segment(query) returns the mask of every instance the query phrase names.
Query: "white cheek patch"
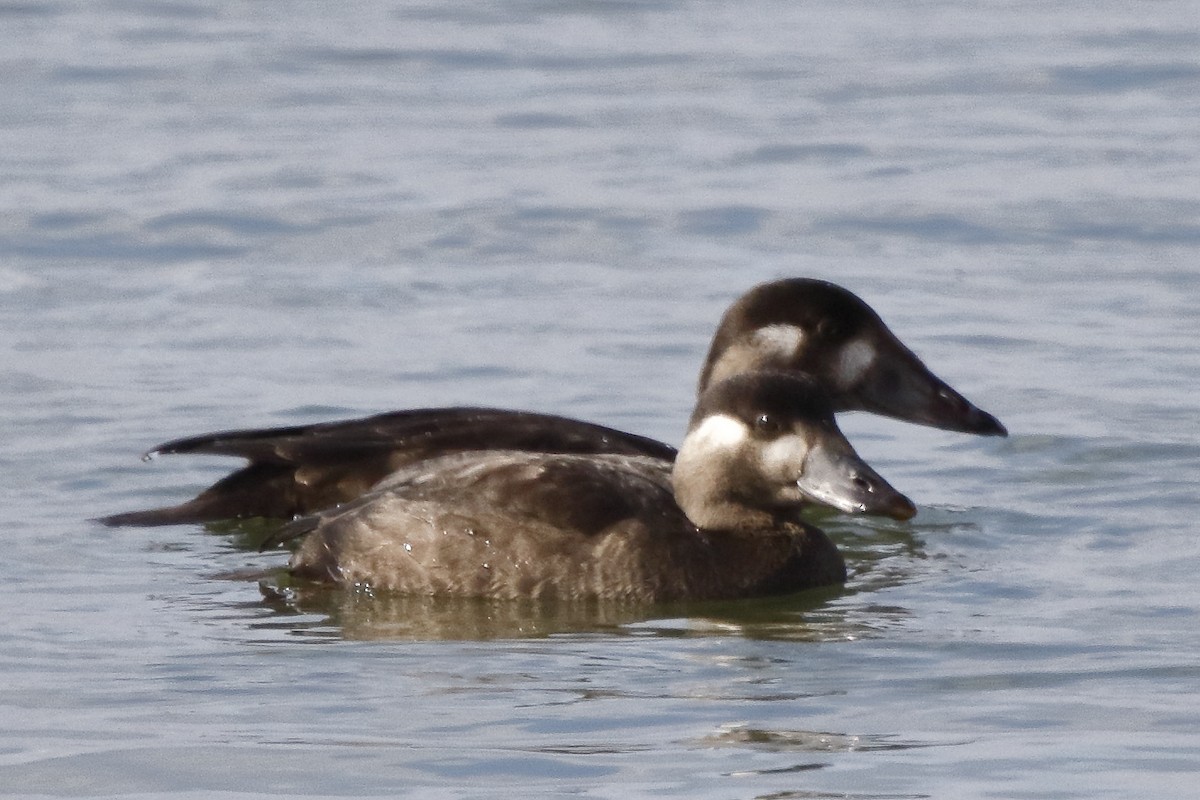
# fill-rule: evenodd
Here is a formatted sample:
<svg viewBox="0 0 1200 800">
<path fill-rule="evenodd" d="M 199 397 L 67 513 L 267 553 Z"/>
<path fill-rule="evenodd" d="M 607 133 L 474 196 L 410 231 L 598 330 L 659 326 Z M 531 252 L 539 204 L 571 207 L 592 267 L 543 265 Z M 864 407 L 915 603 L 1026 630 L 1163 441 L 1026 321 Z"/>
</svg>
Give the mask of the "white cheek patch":
<svg viewBox="0 0 1200 800">
<path fill-rule="evenodd" d="M 781 360 L 791 360 L 804 342 L 805 336 L 804 331 L 797 326 L 784 324 L 774 324 L 756 330 L 753 335 L 755 346 L 763 352 Z"/>
<path fill-rule="evenodd" d="M 735 418 L 722 414 L 715 414 L 704 418 L 701 422 L 687 437 L 689 449 L 696 446 L 702 452 L 706 451 L 735 449 L 743 445 L 747 439 L 749 434 L 746 425 Z"/>
<path fill-rule="evenodd" d="M 855 339 L 843 347 L 837 357 L 834 374 L 840 388 L 844 390 L 856 384 L 873 364 L 877 356 L 874 346 L 863 339 Z"/>
<path fill-rule="evenodd" d="M 799 476 L 802 471 L 804 463 L 810 449 L 809 444 L 805 439 L 798 435 L 793 434 L 780 437 L 762 448 L 761 459 L 765 473 L 785 479 L 785 476 Z"/>
</svg>

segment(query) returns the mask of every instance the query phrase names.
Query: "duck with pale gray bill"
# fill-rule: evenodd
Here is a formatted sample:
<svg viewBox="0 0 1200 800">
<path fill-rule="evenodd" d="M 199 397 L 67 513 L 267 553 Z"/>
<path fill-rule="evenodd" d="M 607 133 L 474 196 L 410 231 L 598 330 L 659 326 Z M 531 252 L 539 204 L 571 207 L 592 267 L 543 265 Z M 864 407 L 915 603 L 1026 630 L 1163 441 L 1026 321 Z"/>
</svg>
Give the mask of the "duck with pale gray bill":
<svg viewBox="0 0 1200 800">
<path fill-rule="evenodd" d="M 352 502 L 284 525 L 264 546 L 300 539 L 289 568 L 297 578 L 371 590 L 446 597 L 596 599 L 645 602 L 742 598 L 794 592 L 844 582 L 847 570 L 835 545 L 822 531 L 800 518 L 801 510 L 813 503 L 908 520 L 916 508 L 861 460 L 838 429 L 827 394 L 816 380 L 792 373 L 759 370 L 722 379 L 702 392 L 675 460 L 638 454 L 529 452 L 517 450 L 464 451 L 406 465 Z"/>
<path fill-rule="evenodd" d="M 666 469 L 677 456 L 672 446 L 631 433 L 555 415 L 474 407 L 457 407 L 401 411 L 352 420 L 277 428 L 228 431 L 176 440 L 159 446 L 148 455 L 193 453 L 242 457 L 250 462 L 187 502 L 171 507 L 115 514 L 99 520 L 110 525 L 161 525 L 256 517 L 289 519 L 355 500 L 396 470 L 421 469 L 421 462 L 442 457 L 498 450 L 533 454 L 636 456 L 658 461 Z M 933 374 L 888 328 L 873 309 L 850 291 L 825 281 L 797 277 L 760 284 L 738 299 L 722 317 L 700 374 L 699 393 L 727 378 L 764 369 L 806 375 L 824 391 L 834 412 L 861 410 L 948 430 L 985 435 L 1007 435 L 1004 426 Z"/>
</svg>

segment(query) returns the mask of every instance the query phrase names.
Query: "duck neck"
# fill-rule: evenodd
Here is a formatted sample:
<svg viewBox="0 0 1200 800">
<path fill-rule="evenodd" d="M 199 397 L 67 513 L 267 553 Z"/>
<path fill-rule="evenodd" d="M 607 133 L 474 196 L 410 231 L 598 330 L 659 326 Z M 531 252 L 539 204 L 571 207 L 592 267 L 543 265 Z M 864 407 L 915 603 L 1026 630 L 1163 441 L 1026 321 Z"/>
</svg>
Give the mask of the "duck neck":
<svg viewBox="0 0 1200 800">
<path fill-rule="evenodd" d="M 748 531 L 756 529 L 774 528 L 780 521 L 779 515 L 771 510 L 750 506 L 741 495 L 735 481 L 730 480 L 738 472 L 731 456 L 715 458 L 710 454 L 702 459 L 689 449 L 686 440 L 674 463 L 672 480 L 676 501 L 690 521 L 700 529 L 726 531 Z"/>
</svg>

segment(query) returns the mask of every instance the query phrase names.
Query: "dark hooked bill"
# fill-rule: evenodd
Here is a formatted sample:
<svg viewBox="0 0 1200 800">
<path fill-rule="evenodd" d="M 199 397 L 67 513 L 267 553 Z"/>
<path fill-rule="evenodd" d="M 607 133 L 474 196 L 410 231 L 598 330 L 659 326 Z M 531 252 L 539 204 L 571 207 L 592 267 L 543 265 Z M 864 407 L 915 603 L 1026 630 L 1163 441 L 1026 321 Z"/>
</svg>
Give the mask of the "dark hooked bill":
<svg viewBox="0 0 1200 800">
<path fill-rule="evenodd" d="M 900 520 L 911 519 L 916 513 L 916 508 L 908 498 L 896 490 L 850 449 L 847 442 L 845 448 L 819 444 L 810 451 L 805 461 L 804 472 L 796 484 L 803 495 L 811 500 L 848 513 L 861 513 L 885 516 Z"/>
<path fill-rule="evenodd" d="M 906 421 L 952 431 L 983 435 L 1007 436 L 1007 430 L 998 419 L 973 404 L 935 375 L 912 353 L 897 342 L 892 346 L 881 348 L 874 364 L 852 390 L 857 408 Z"/>
</svg>

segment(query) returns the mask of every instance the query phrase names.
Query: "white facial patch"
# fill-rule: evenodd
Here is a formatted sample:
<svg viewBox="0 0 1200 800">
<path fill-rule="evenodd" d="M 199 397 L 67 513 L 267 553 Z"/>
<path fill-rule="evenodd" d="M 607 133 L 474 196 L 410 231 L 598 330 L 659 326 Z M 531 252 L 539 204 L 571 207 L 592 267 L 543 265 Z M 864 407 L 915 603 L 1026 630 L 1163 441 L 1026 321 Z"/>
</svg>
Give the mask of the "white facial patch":
<svg viewBox="0 0 1200 800">
<path fill-rule="evenodd" d="M 726 450 L 738 448 L 744 444 L 749 435 L 746 425 L 738 419 L 722 414 L 714 414 L 703 419 L 699 425 L 687 436 L 689 449 L 696 447 L 700 452 Z"/>
<path fill-rule="evenodd" d="M 768 353 L 781 360 L 791 360 L 803 343 L 805 336 L 804 331 L 797 326 L 784 324 L 774 324 L 756 330 L 753 335 L 755 346 L 764 353 Z"/>
<path fill-rule="evenodd" d="M 793 434 L 779 437 L 762 448 L 760 459 L 765 473 L 784 481 L 790 476 L 798 476 L 801 472 L 810 448 L 809 442 L 799 435 Z"/>
<path fill-rule="evenodd" d="M 873 345 L 862 339 L 855 339 L 842 347 L 836 361 L 834 374 L 840 388 L 844 390 L 856 384 L 873 364 L 877 355 L 876 351 Z"/>
</svg>

